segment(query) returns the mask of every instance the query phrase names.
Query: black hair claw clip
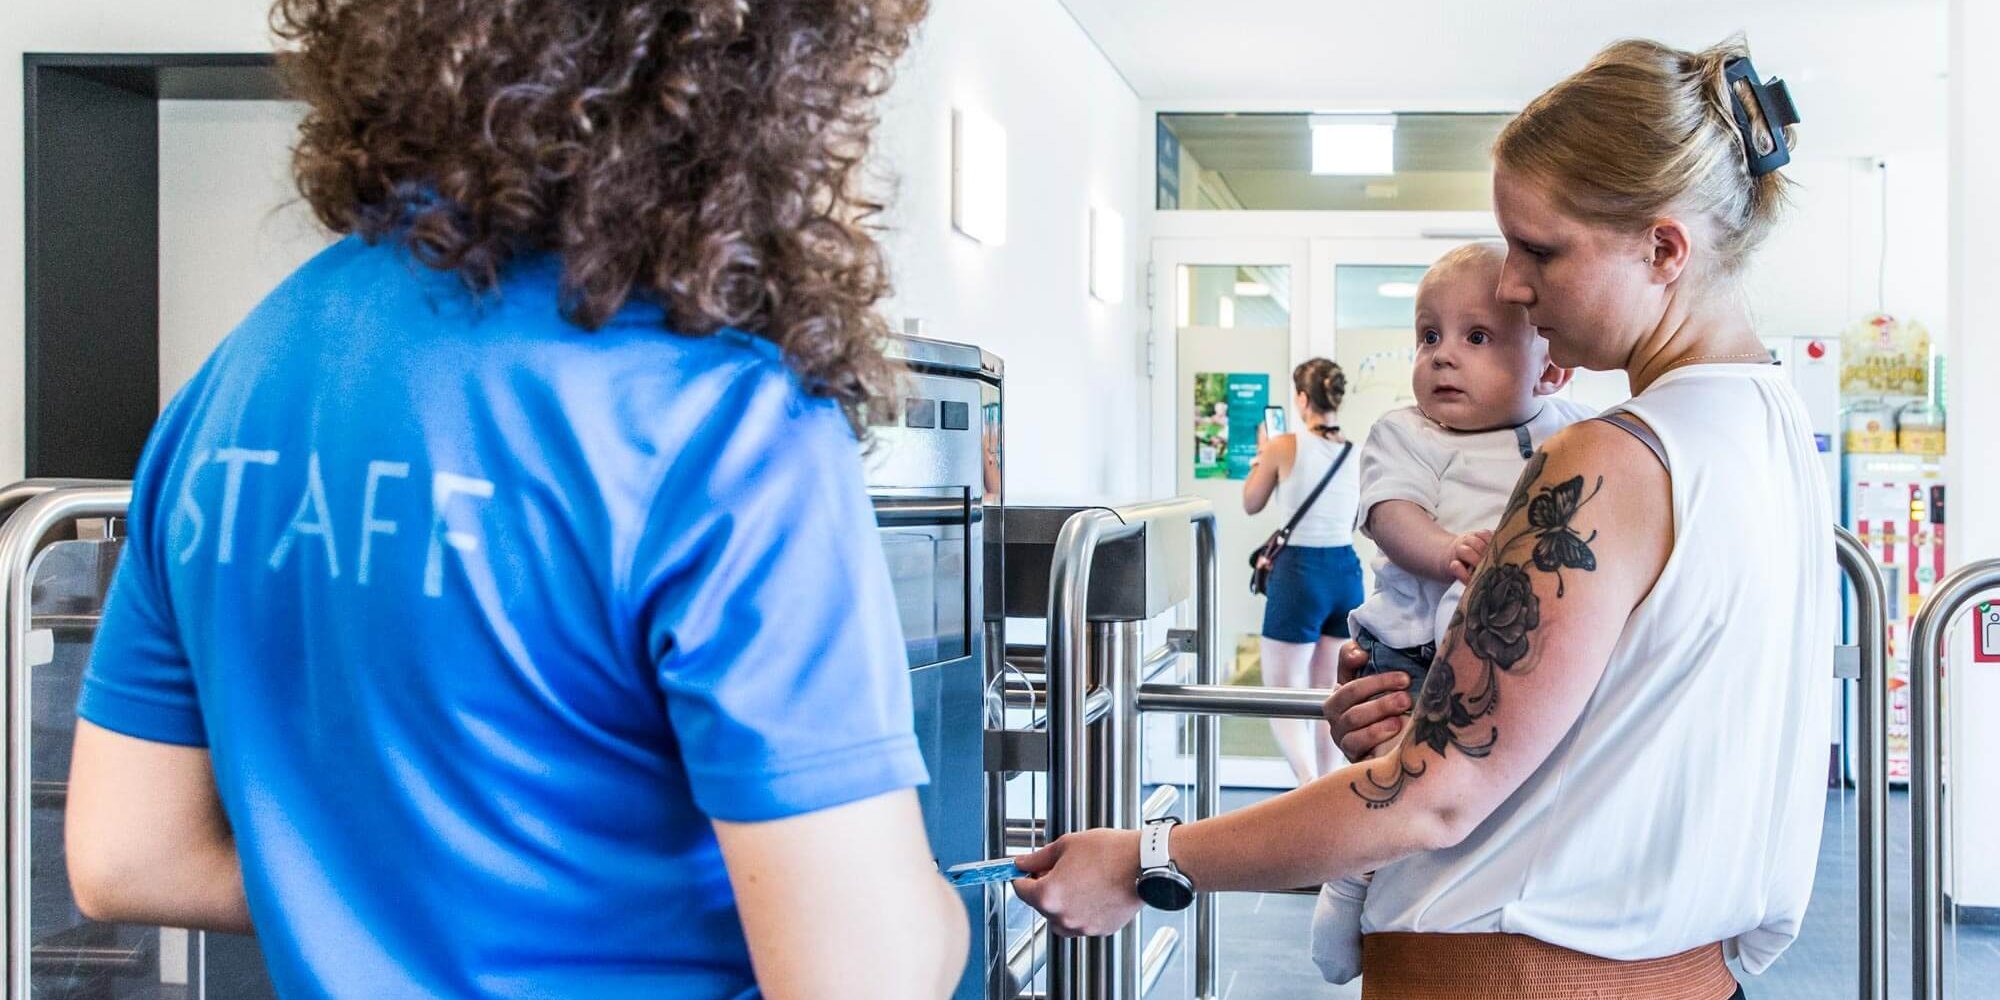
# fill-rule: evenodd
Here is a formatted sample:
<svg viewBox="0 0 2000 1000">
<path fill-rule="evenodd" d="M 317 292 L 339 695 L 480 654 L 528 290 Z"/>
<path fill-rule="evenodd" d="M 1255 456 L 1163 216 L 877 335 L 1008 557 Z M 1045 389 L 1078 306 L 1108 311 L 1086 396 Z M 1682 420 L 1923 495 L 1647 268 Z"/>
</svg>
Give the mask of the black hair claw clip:
<svg viewBox="0 0 2000 1000">
<path fill-rule="evenodd" d="M 1735 122 L 1742 137 L 1749 171 L 1753 178 L 1770 173 L 1789 163 L 1791 155 L 1782 130 L 1787 126 L 1800 123 L 1800 117 L 1787 86 L 1782 79 L 1774 77 L 1767 82 L 1761 81 L 1749 57 L 1736 57 L 1725 64 L 1725 81 Z M 1760 135 L 1744 102 L 1746 89 L 1757 103 L 1762 120 L 1768 131 Z"/>
</svg>

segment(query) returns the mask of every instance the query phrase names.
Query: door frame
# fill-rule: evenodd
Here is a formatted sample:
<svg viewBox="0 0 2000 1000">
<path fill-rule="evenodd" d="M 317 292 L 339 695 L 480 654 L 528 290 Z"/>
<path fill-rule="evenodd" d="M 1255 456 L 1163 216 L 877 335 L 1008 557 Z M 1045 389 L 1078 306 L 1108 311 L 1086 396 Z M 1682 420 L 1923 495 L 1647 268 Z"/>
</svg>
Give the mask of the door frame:
<svg viewBox="0 0 2000 1000">
<path fill-rule="evenodd" d="M 1291 303 L 1291 364 L 1316 354 L 1333 355 L 1334 268 L 1343 263 L 1398 263 L 1388 255 L 1397 244 L 1429 243 L 1437 246 L 1500 236 L 1497 221 L 1490 211 L 1157 211 L 1151 212 L 1147 299 L 1149 306 L 1147 345 L 1152 382 L 1148 405 L 1153 416 L 1148 450 L 1152 496 L 1171 496 L 1178 493 L 1174 429 L 1179 374 L 1175 347 L 1180 309 L 1177 273 L 1179 265 L 1288 266 L 1294 276 Z"/>
<path fill-rule="evenodd" d="M 1431 264 L 1449 247 L 1473 239 L 1498 237 L 1498 226 L 1490 212 L 1218 212 L 1156 211 L 1148 265 L 1150 316 L 1148 340 L 1152 377 L 1150 409 L 1154 417 L 1148 445 L 1153 496 L 1178 494 L 1179 388 L 1178 334 L 1182 309 L 1180 270 L 1183 266 L 1282 266 L 1290 269 L 1290 366 L 1314 355 L 1335 356 L 1336 268 L 1356 264 Z M 1180 753 L 1179 720 L 1161 716 L 1157 725 L 1148 725 L 1142 764 L 1146 783 L 1187 783 L 1193 779 L 1192 759 Z M 1224 758 L 1221 777 L 1224 787 L 1286 788 L 1294 783 L 1289 769 L 1281 759 Z M 1192 608 L 1183 608 L 1177 616 L 1182 627 L 1191 624 Z"/>
</svg>

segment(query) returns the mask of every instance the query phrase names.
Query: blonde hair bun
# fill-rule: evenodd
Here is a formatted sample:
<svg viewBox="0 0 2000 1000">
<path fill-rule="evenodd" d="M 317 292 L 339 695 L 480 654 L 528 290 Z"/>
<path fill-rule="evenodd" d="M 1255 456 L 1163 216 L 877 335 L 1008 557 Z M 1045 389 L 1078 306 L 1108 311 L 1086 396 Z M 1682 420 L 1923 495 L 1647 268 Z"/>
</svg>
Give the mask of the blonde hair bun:
<svg viewBox="0 0 2000 1000">
<path fill-rule="evenodd" d="M 1493 148 L 1496 163 L 1543 180 L 1566 211 L 1587 221 L 1619 227 L 1639 228 L 1668 213 L 1699 213 L 1713 224 L 1713 252 L 1725 273 L 1737 272 L 1778 220 L 1791 184 L 1777 170 L 1754 177 L 1749 166 L 1753 153 L 1767 153 L 1779 143 L 1796 148 L 1796 126 L 1786 125 L 1773 131 L 1750 94 L 1740 94 L 1753 119 L 1749 147 L 1734 117 L 1727 74 L 1731 61 L 1751 55 L 1744 37 L 1737 35 L 1695 53 L 1647 40 L 1624 40 L 1608 46 L 1583 68 L 1540 95 L 1503 129 Z"/>
</svg>

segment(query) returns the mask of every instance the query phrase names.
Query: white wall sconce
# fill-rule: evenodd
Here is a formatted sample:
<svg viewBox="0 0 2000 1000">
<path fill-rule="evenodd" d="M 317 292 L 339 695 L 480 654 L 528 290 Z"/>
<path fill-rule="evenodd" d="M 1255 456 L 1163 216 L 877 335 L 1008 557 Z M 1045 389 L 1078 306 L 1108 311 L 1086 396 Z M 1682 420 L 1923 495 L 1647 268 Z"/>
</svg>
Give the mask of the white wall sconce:
<svg viewBox="0 0 2000 1000">
<path fill-rule="evenodd" d="M 978 112 L 955 107 L 953 111 L 952 219 L 954 228 L 968 237 L 986 246 L 999 246 L 1005 243 L 1007 223 L 1007 137 L 1004 129 L 995 119 Z"/>
<path fill-rule="evenodd" d="M 1392 115 L 1327 114 L 1310 116 L 1312 175 L 1391 175 L 1395 173 L 1394 146 L 1396 118 Z"/>
<path fill-rule="evenodd" d="M 1126 280 L 1125 253 L 1125 220 L 1121 213 L 1109 208 L 1092 206 L 1089 217 L 1089 291 L 1093 297 L 1106 304 L 1119 304 L 1124 300 Z"/>
</svg>

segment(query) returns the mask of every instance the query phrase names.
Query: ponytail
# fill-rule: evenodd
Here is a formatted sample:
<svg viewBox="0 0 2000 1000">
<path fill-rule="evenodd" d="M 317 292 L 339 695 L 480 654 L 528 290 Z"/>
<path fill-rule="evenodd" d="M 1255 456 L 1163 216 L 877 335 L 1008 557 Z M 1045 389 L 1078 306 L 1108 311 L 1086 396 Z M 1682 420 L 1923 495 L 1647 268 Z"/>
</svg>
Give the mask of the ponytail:
<svg viewBox="0 0 2000 1000">
<path fill-rule="evenodd" d="M 1325 358 L 1316 357 L 1299 364 L 1293 371 L 1294 390 L 1305 395 L 1309 408 L 1316 412 L 1332 416 L 1338 412 L 1347 390 L 1347 379 L 1343 370 L 1334 362 Z"/>
</svg>

